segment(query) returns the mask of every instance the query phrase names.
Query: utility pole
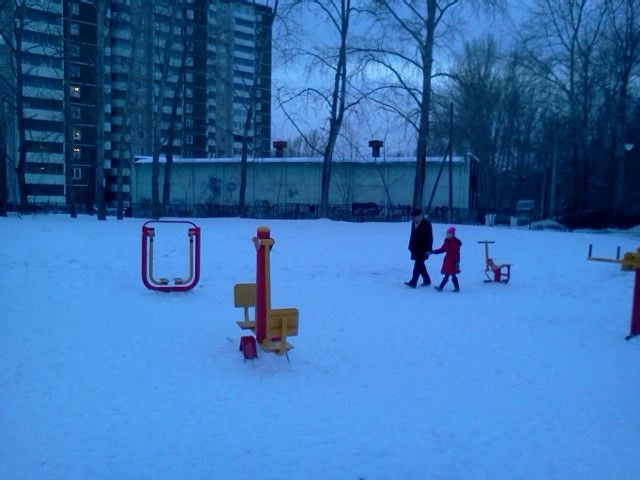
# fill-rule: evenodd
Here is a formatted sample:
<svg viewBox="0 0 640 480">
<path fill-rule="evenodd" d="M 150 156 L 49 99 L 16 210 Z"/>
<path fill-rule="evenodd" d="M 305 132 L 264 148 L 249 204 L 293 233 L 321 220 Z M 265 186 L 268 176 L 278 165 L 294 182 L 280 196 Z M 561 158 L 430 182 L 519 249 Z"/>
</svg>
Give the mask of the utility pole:
<svg viewBox="0 0 640 480">
<path fill-rule="evenodd" d="M 453 187 L 452 183 L 453 179 L 452 168 L 453 146 L 453 103 L 450 103 L 449 116 L 449 178 L 449 191 L 448 214 L 448 222 L 452 224 L 453 214 Z"/>
</svg>

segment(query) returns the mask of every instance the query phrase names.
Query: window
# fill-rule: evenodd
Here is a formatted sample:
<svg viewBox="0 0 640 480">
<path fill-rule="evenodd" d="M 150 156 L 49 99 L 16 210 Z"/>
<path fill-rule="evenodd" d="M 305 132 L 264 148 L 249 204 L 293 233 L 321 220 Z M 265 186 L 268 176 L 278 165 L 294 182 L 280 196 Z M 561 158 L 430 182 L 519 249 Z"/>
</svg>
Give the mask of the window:
<svg viewBox="0 0 640 480">
<path fill-rule="evenodd" d="M 80 11 L 80 7 L 78 3 L 74 2 L 72 4 L 72 14 L 75 15 L 79 15 Z"/>
<path fill-rule="evenodd" d="M 193 96 L 193 88 L 189 87 L 188 86 L 185 90 L 185 94 L 187 98 L 192 98 Z"/>
<path fill-rule="evenodd" d="M 186 59 L 186 65 L 190 67 L 193 67 L 194 63 L 194 58 L 190 56 L 189 55 Z"/>
<path fill-rule="evenodd" d="M 191 103 L 186 103 L 185 108 L 186 113 L 193 113 L 193 104 Z"/>
<path fill-rule="evenodd" d="M 80 34 L 79 24 L 75 23 L 72 23 L 70 26 L 70 34 L 74 36 L 79 36 Z"/>
<path fill-rule="evenodd" d="M 82 158 L 81 157 L 81 151 L 80 147 L 74 147 L 73 150 L 73 158 L 78 159 Z"/>
<path fill-rule="evenodd" d="M 186 82 L 191 83 L 193 82 L 193 72 L 186 72 L 185 74 L 185 78 Z"/>
<path fill-rule="evenodd" d="M 186 13 L 187 19 L 192 20 L 194 19 L 194 10 L 190 9 L 187 9 Z"/>
<path fill-rule="evenodd" d="M 136 54 L 138 57 L 139 58 L 143 58 L 145 55 L 145 49 L 143 48 L 137 48 L 136 50 Z"/>
<path fill-rule="evenodd" d="M 81 111 L 79 107 L 75 106 L 74 105 L 71 109 L 72 118 L 75 119 L 80 119 L 81 117 Z"/>
<path fill-rule="evenodd" d="M 81 90 L 79 86 L 71 86 L 71 96 L 75 98 L 80 98 L 81 96 Z"/>
<path fill-rule="evenodd" d="M 80 47 L 77 45 L 71 45 L 69 49 L 70 55 L 74 57 L 79 57 L 80 55 Z"/>
<path fill-rule="evenodd" d="M 186 118 L 185 121 L 185 128 L 190 129 L 194 128 L 193 127 L 193 119 L 191 118 Z"/>
<path fill-rule="evenodd" d="M 187 135 L 186 138 L 186 144 L 188 145 L 192 145 L 193 143 L 193 136 L 191 135 Z"/>
<path fill-rule="evenodd" d="M 75 128 L 74 130 L 73 128 L 73 139 L 76 140 L 81 140 L 82 136 L 81 135 L 81 131 L 79 128 Z"/>
<path fill-rule="evenodd" d="M 194 31 L 194 26 L 191 24 L 187 24 L 186 27 L 186 33 L 189 35 L 193 35 Z"/>
<path fill-rule="evenodd" d="M 82 172 L 81 168 L 75 167 L 73 169 L 73 180 L 81 180 L 82 176 Z"/>
<path fill-rule="evenodd" d="M 72 78 L 79 78 L 80 76 L 80 66 L 76 65 L 70 65 L 70 74 Z"/>
</svg>

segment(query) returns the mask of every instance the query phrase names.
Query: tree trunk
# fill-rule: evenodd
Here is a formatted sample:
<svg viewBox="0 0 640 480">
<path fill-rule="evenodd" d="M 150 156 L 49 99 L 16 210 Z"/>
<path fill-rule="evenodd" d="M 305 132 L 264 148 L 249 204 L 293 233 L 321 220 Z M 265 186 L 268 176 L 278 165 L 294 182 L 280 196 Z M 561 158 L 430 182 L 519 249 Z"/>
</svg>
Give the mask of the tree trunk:
<svg viewBox="0 0 640 480">
<path fill-rule="evenodd" d="M 173 159 L 173 146 L 176 134 L 176 124 L 178 116 L 178 107 L 180 106 L 181 94 L 184 83 L 186 57 L 187 53 L 187 45 L 185 45 L 186 34 L 183 27 L 181 38 L 183 41 L 183 47 L 177 82 L 172 100 L 171 111 L 169 122 L 169 129 L 167 134 L 166 161 L 164 168 L 163 191 L 162 200 L 163 212 L 167 212 L 170 205 L 171 191 L 171 186 Z"/>
<path fill-rule="evenodd" d="M 73 150 L 74 146 L 73 131 L 73 123 L 71 111 L 71 101 L 70 90 L 71 86 L 70 77 L 70 55 L 68 46 L 64 45 L 63 60 L 64 77 L 63 81 L 64 97 L 64 117 L 65 121 L 64 134 L 65 146 L 64 150 L 65 160 L 65 170 L 66 200 L 68 204 L 70 216 L 77 219 L 77 208 L 75 190 L 73 176 Z M 71 15 L 71 0 L 64 0 L 64 15 L 63 21 L 64 37 L 65 41 L 69 38 L 70 32 L 69 19 Z"/>
<path fill-rule="evenodd" d="M 0 105 L 0 216 L 7 216 L 7 202 L 8 198 L 7 177 L 7 163 L 6 124 L 4 105 Z"/>
<path fill-rule="evenodd" d="M 95 200 L 98 220 L 106 220 L 106 212 L 104 188 L 105 184 L 104 168 L 105 160 L 105 143 L 104 139 L 105 121 L 105 88 L 104 84 L 105 74 L 105 25 L 108 5 L 105 0 L 96 0 L 95 5 L 97 16 L 96 38 L 97 42 L 96 63 L 96 133 Z"/>
<path fill-rule="evenodd" d="M 319 210 L 319 216 L 325 218 L 329 216 L 330 198 L 331 170 L 335 146 L 343 123 L 345 110 L 346 96 L 347 72 L 347 42 L 351 11 L 350 0 L 343 0 L 341 3 L 340 43 L 338 61 L 334 78 L 329 129 L 327 143 L 323 156 L 323 164 L 321 186 L 321 196 Z"/>
<path fill-rule="evenodd" d="M 419 126 L 418 131 L 416 161 L 416 168 L 414 184 L 413 203 L 413 208 L 422 208 L 424 185 L 426 177 L 426 168 L 427 146 L 430 126 L 429 123 L 430 119 L 431 97 L 432 91 L 431 82 L 433 59 L 433 46 L 436 22 L 436 14 L 437 0 L 428 0 L 427 5 L 427 26 L 425 44 L 421 45 L 423 66 L 422 71 L 422 85 Z"/>
<path fill-rule="evenodd" d="M 252 88 L 251 102 L 252 102 L 248 109 L 245 121 L 243 134 L 240 167 L 240 183 L 238 207 L 238 213 L 240 217 L 246 216 L 246 191 L 247 181 L 248 159 L 248 135 L 253 117 L 254 103 L 255 101 L 253 91 L 255 87 Z M 254 139 L 255 137 L 255 128 L 254 130 Z M 254 86 L 255 84 L 255 78 L 254 80 Z"/>
<path fill-rule="evenodd" d="M 257 100 L 257 94 L 259 86 L 255 77 L 250 92 L 250 103 L 245 120 L 243 128 L 241 157 L 240 166 L 240 182 L 238 206 L 238 212 L 241 217 L 246 215 L 246 199 L 248 160 L 248 152 L 249 134 L 253 121 L 255 105 Z M 273 7 L 268 26 L 269 30 L 265 41 L 265 45 L 260 50 L 257 61 L 257 68 L 260 69 L 264 61 L 265 54 L 271 43 L 272 30 L 274 19 L 277 13 L 279 0 L 276 0 Z M 255 150 L 255 140 L 256 132 L 254 127 L 254 152 Z"/>
<path fill-rule="evenodd" d="M 29 206 L 25 173 L 27 152 L 26 129 L 24 115 L 24 94 L 23 90 L 24 79 L 23 62 L 22 35 L 25 27 L 24 10 L 25 6 L 21 4 L 17 6 L 13 21 L 14 26 L 15 44 L 15 49 L 13 56 L 16 85 L 15 109 L 18 138 L 18 160 L 16 168 L 16 172 L 19 196 L 19 209 L 21 213 L 27 213 L 29 210 Z"/>
</svg>

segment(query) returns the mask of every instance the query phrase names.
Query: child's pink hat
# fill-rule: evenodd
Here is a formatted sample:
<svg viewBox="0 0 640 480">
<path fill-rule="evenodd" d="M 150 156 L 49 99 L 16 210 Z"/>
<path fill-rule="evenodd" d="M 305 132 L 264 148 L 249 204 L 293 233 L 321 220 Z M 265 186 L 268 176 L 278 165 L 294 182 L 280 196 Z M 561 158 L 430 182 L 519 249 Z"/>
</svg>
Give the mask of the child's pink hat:
<svg viewBox="0 0 640 480">
<path fill-rule="evenodd" d="M 455 227 L 451 226 L 452 227 L 449 227 L 446 231 L 447 234 L 455 234 L 456 230 Z"/>
</svg>

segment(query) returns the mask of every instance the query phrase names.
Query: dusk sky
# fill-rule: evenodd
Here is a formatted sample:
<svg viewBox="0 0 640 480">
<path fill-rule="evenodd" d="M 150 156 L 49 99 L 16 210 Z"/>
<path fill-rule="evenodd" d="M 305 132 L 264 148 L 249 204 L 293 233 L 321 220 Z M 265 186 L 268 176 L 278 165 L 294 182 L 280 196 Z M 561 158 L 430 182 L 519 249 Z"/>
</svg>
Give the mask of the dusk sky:
<svg viewBox="0 0 640 480">
<path fill-rule="evenodd" d="M 294 22 L 288 19 L 289 25 L 286 29 L 281 18 L 277 18 L 274 24 L 273 80 L 272 133 L 273 138 L 290 140 L 298 136 L 297 131 L 279 107 L 277 96 L 279 88 L 288 91 L 290 95 L 312 85 L 320 87 L 331 84 L 331 79 L 323 75 L 316 69 L 308 69 L 309 57 L 303 57 L 294 62 L 289 62 L 283 67 L 284 57 L 283 48 L 294 48 L 304 44 L 304 48 L 315 49 L 323 52 L 322 46 L 328 49 L 335 45 L 335 29 L 326 18 L 318 13 L 317 9 L 299 9 L 295 27 L 291 27 Z M 448 63 L 464 43 L 490 32 L 497 38 L 501 45 L 507 45 L 516 38 L 515 26 L 521 17 L 524 7 L 522 1 L 506 1 L 504 10 L 492 13 L 460 9 L 455 14 L 452 33 L 447 39 L 446 44 L 437 45 L 435 52 L 436 62 L 435 71 L 446 71 Z M 289 104 L 290 113 L 296 117 L 299 128 L 304 131 L 321 128 L 325 122 L 329 111 L 301 101 L 296 106 Z M 390 118 L 379 118 L 357 122 L 361 143 L 373 136 L 379 137 L 399 128 L 395 122 L 390 128 Z M 355 35 L 367 35 L 369 27 L 366 17 L 354 14 L 350 31 Z M 395 138 L 394 142 L 407 142 L 407 135 L 405 131 L 391 133 Z M 282 1 L 279 6 L 281 15 L 284 11 Z M 264 3 L 273 5 L 273 0 Z M 292 30 L 294 34 L 286 34 Z"/>
</svg>

